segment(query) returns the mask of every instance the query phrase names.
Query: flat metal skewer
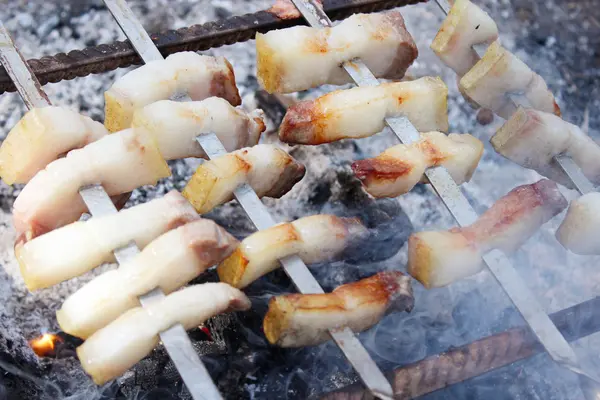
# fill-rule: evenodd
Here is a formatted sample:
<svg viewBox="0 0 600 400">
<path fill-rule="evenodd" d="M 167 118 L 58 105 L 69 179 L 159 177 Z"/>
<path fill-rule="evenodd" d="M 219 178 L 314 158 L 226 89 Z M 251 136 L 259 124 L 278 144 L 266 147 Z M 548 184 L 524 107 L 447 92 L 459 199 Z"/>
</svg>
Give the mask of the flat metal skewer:
<svg viewBox="0 0 600 400">
<path fill-rule="evenodd" d="M 382 399 L 392 399 L 393 391 L 389 382 L 352 331 L 348 328 L 339 328 L 328 332 L 353 367 L 364 384 L 375 397 Z M 133 46 L 145 63 L 163 59 L 149 36 L 124 0 L 104 0 L 104 2 Z M 257 229 L 266 229 L 276 224 L 266 207 L 248 184 L 244 183 L 233 192 L 235 197 Z M 319 293 L 325 293 L 321 287 L 302 260 L 297 256 L 289 256 L 280 260 L 283 268 L 298 290 L 302 294 Z M 199 132 L 197 140 L 210 159 L 227 154 L 226 150 L 216 135 L 212 133 Z M 187 94 L 178 94 L 171 99 L 178 101 L 192 101 Z"/>
<path fill-rule="evenodd" d="M 572 348 L 547 315 L 540 304 L 518 274 L 507 257 L 498 250 L 492 250 L 483 256 L 484 261 L 490 271 L 506 293 L 540 342 L 552 358 L 558 363 L 578 374 L 597 383 L 598 379 L 580 369 L 578 360 Z M 478 216 L 446 169 L 442 167 L 437 167 L 426 170 L 425 174 L 434 189 L 457 222 L 461 226 L 468 226 L 477 220 Z M 291 0 L 310 25 L 314 27 L 328 27 L 332 25 L 328 17 L 318 5 L 312 0 Z M 359 58 L 342 64 L 342 66 L 358 86 L 375 86 L 380 84 L 365 64 Z M 420 134 L 407 118 L 385 118 L 386 124 L 403 143 L 408 144 L 420 139 Z"/>
<path fill-rule="evenodd" d="M 160 333 L 160 338 L 164 346 L 194 399 L 222 399 L 208 372 L 202 363 L 182 325 L 178 324 Z M 29 109 L 33 108 L 50 106 L 51 102 L 34 75 L 28 67 L 24 59 L 14 44 L 8 32 L 0 20 L 0 59 Z M 80 189 L 79 193 L 89 210 L 92 216 L 97 216 L 113 214 L 118 211 L 103 187 L 99 185 L 92 185 Z M 120 265 L 127 262 L 140 251 L 134 242 L 114 251 L 115 258 Z M 145 306 L 152 302 L 165 297 L 164 293 L 159 288 L 139 297 L 140 305 Z"/>
<path fill-rule="evenodd" d="M 576 189 L 582 194 L 589 193 L 595 191 L 595 187 L 585 176 L 579 167 L 575 164 L 571 158 L 564 154 L 561 154 L 554 157 L 553 159 L 556 163 L 571 181 Z M 437 4 L 446 15 L 450 12 L 451 6 L 447 0 L 436 0 Z M 477 45 L 473 49 L 480 59 L 486 51 Z M 518 96 L 511 96 L 511 99 L 516 107 L 521 102 Z"/>
</svg>

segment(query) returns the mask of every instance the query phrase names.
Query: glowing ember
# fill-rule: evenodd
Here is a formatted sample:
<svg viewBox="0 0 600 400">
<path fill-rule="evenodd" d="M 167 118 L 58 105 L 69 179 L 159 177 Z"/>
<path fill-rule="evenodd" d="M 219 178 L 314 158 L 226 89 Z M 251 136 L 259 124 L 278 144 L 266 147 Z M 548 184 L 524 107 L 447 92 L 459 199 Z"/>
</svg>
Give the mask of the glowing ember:
<svg viewBox="0 0 600 400">
<path fill-rule="evenodd" d="M 29 341 L 29 344 L 33 351 L 40 357 L 51 357 L 55 355 L 55 348 L 58 343 L 62 343 L 63 339 L 56 335 L 47 333 L 39 337 Z"/>
</svg>

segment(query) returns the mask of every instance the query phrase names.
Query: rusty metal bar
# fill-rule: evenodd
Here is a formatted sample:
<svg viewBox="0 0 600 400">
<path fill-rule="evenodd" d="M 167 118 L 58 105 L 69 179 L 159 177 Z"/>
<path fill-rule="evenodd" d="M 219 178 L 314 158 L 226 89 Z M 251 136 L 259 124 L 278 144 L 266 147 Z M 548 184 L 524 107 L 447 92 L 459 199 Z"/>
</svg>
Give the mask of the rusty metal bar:
<svg viewBox="0 0 600 400">
<path fill-rule="evenodd" d="M 231 17 L 226 19 L 150 35 L 163 56 L 183 51 L 200 51 L 253 39 L 258 31 L 262 33 L 275 29 L 281 29 L 306 23 L 302 17 L 285 20 L 280 19 L 267 11 L 260 11 L 255 13 Z M 35 59 L 28 60 L 29 65 L 42 85 L 106 72 L 120 68 L 142 64 L 142 61 L 128 41 L 118 41 L 111 44 L 106 44 Z M 427 0 L 324 0 L 324 8 L 332 19 L 339 20 L 358 12 L 368 13 L 426 1 Z M 0 93 L 11 92 L 16 90 L 6 71 L 0 68 Z"/>
<path fill-rule="evenodd" d="M 418 362 L 401 367 L 387 374 L 393 384 L 395 399 L 412 399 L 444 388 L 543 352 L 543 348 L 529 330 L 524 328 L 513 328 L 504 332 L 483 338 L 469 344 L 435 355 L 430 356 Z M 552 321 L 567 340 L 571 342 L 600 331 L 600 296 L 550 315 Z M 367 392 L 359 385 L 352 385 L 322 396 L 322 400 L 344 400 L 369 398 Z"/>
</svg>

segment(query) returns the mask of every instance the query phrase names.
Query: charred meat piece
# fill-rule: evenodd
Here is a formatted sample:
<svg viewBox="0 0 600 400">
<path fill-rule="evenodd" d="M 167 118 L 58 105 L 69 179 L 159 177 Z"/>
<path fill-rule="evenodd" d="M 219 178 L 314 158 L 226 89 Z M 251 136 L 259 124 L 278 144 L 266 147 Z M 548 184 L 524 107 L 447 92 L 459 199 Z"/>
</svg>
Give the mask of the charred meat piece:
<svg viewBox="0 0 600 400">
<path fill-rule="evenodd" d="M 483 143 L 469 134 L 452 134 L 448 135 L 438 132 L 421 133 L 421 140 L 407 145 L 402 144 L 391 147 L 375 158 L 362 160 L 353 163 L 352 168 L 355 174 L 361 181 L 366 191 L 374 197 L 395 197 L 408 192 L 418 183 L 425 180 L 424 174 L 426 169 L 431 167 L 442 166 L 446 168 L 456 183 L 460 184 L 469 181 L 483 153 Z"/>
<path fill-rule="evenodd" d="M 328 330 L 347 326 L 355 332 L 359 332 L 369 329 L 381 320 L 390 311 L 412 311 L 414 299 L 409 277 L 397 271 L 382 272 L 360 281 L 339 286 L 329 294 L 290 294 L 271 298 L 268 311 L 264 319 L 263 328 L 269 343 L 284 347 L 314 346 L 329 340 Z"/>
<path fill-rule="evenodd" d="M 131 129 L 109 135 L 80 149 L 73 150 L 64 158 L 53 161 L 43 170 L 37 173 L 27 184 L 14 202 L 13 217 L 18 237 L 22 235 L 30 239 L 77 220 L 87 208 L 78 192 L 84 186 L 94 184 L 102 184 L 107 193 L 112 196 L 128 192 L 142 185 L 154 184 L 160 179 L 170 175 L 170 169 L 161 154 L 154 139 L 147 134 Z"/>
<path fill-rule="evenodd" d="M 560 115 L 560 110 L 553 95 L 549 90 L 543 78 L 536 73 L 514 55 L 504 48 L 496 41 L 489 47 L 481 60 L 459 80 L 461 89 L 466 96 L 482 107 L 489 108 L 504 119 L 508 119 L 518 109 L 509 95 L 519 96 L 534 109 Z"/>
<path fill-rule="evenodd" d="M 114 270 L 108 271 L 92 280 L 69 297 L 57 312 L 57 320 L 62 330 L 77 337 L 86 338 L 111 322 L 130 309 L 139 306 L 138 297 L 158 287 L 165 293 L 170 293 L 183 286 L 198 276 L 211 266 L 219 262 L 232 253 L 239 242 L 211 220 L 201 219 L 189 223 L 166 233 L 154 240 L 139 254 L 129 262 Z"/>
<path fill-rule="evenodd" d="M 502 126 L 492 138 L 491 142 L 496 151 L 512 161 L 526 168 L 532 169 L 544 176 L 549 178 L 567 187 L 572 187 L 571 181 L 558 166 L 552 161 L 553 157 L 563 153 L 569 156 L 579 166 L 586 177 L 596 185 L 600 185 L 600 146 L 578 127 L 565 121 L 556 115 L 526 108 L 519 108 L 517 112 Z"/>
<path fill-rule="evenodd" d="M 265 129 L 262 110 L 256 110 L 248 114 L 239 107 L 233 107 L 226 100 L 216 97 L 212 97 L 202 101 L 192 102 L 159 101 L 137 110 L 133 116 L 132 127 L 136 129 L 142 129 L 150 133 L 156 140 L 161 153 L 166 160 L 194 157 L 206 158 L 206 155 L 195 139 L 201 133 L 215 133 L 222 143 L 227 151 L 232 151 L 257 144 L 261 134 Z"/>
<path fill-rule="evenodd" d="M 556 237 L 563 246 L 574 253 L 582 255 L 600 255 L 600 193 L 596 192 L 592 192 L 584 195 L 572 201 L 569 207 L 564 220 L 559 227 L 556 233 Z"/>
<path fill-rule="evenodd" d="M 408 253 L 408 272 L 428 288 L 444 286 L 479 272 L 483 267 L 482 255 L 493 249 L 498 249 L 506 253 L 514 252 L 546 222 L 566 208 L 567 202 L 554 182 L 544 179 L 536 183 L 517 187 L 501 198 L 471 225 L 463 228 L 454 228 L 447 231 L 432 231 L 415 233 L 409 238 Z"/>
<path fill-rule="evenodd" d="M 250 301 L 241 291 L 223 283 L 206 283 L 185 288 L 170 295 L 143 308 L 139 307 L 131 309 L 111 323 L 93 334 L 76 350 L 83 368 L 93 379 L 96 384 L 101 385 L 121 375 L 150 352 L 159 344 L 159 334 L 178 323 L 182 324 L 186 330 L 196 327 L 212 317 L 222 313 L 248 310 L 251 305 Z"/>
<path fill-rule="evenodd" d="M 23 117 L 11 130 L 0 148 L 0 175 L 7 185 L 26 183 L 38 172 L 43 169 L 50 163 L 71 150 L 80 148 L 105 136 L 109 133 L 102 124 L 64 107 L 47 107 L 43 108 L 35 108 L 27 112 Z"/>
<path fill-rule="evenodd" d="M 80 275 L 104 263 L 114 261 L 113 251 L 134 241 L 138 247 L 143 249 L 146 245 L 157 237 L 170 230 L 199 218 L 194 209 L 178 191 L 172 191 L 161 198 L 123 210 L 115 214 L 91 218 L 86 221 L 78 221 L 26 242 L 17 242 L 15 246 L 15 254 L 20 266 L 25 283 L 30 290 L 48 287 L 66 280 Z"/>
<path fill-rule="evenodd" d="M 419 131 L 448 131 L 447 100 L 448 88 L 440 78 L 425 77 L 414 81 L 386 83 L 372 87 L 359 87 L 331 92 L 314 100 L 299 102 L 289 108 L 280 127 L 279 136 L 281 140 L 288 143 L 317 145 L 347 138 L 360 138 L 370 136 L 385 129 L 385 117 L 406 116 Z"/>
<path fill-rule="evenodd" d="M 184 93 L 189 95 L 192 100 L 201 100 L 214 96 L 223 98 L 235 106 L 242 104 L 235 82 L 233 67 L 225 58 L 200 55 L 194 52 L 180 52 L 169 56 L 164 60 L 150 62 L 128 73 L 116 81 L 105 94 L 105 126 L 110 132 L 114 132 L 129 128 L 135 110 L 160 100 L 166 100 L 175 95 Z"/>
<path fill-rule="evenodd" d="M 332 28 L 315 28 L 298 26 L 256 35 L 257 63 L 257 76 L 260 83 L 269 93 L 287 93 L 304 90 L 326 84 L 341 85 L 352 81 L 340 65 L 357 57 L 361 58 L 377 78 L 399 79 L 403 77 L 407 69 L 417 57 L 418 51 L 415 42 L 405 27 L 403 18 L 399 12 L 391 11 L 386 13 L 366 14 L 355 14 Z"/>
<path fill-rule="evenodd" d="M 479 57 L 472 47 L 475 45 L 490 44 L 498 39 L 498 29 L 493 19 L 485 12 L 469 0 L 456 0 L 448 15 L 442 24 L 431 46 L 432 49 L 440 59 L 460 76 L 466 74 L 478 61 Z"/>
<path fill-rule="evenodd" d="M 207 213 L 215 207 L 231 200 L 235 189 L 242 183 L 248 183 L 255 191 L 259 197 L 270 197 L 279 198 L 288 192 L 305 175 L 305 167 L 299 163 L 286 152 L 274 145 L 263 144 L 249 148 L 236 151 L 204 163 L 199 167 L 190 180 L 183 191 L 183 195 L 188 199 L 199 213 Z"/>
<path fill-rule="evenodd" d="M 255 280 L 279 267 L 279 259 L 292 255 L 297 255 L 306 263 L 316 263 L 331 260 L 338 256 L 348 247 L 357 243 L 368 235 L 368 230 L 355 218 L 342 218 L 330 215 L 315 215 L 299 219 L 293 222 L 280 224 L 268 229 L 257 232 L 244 239 L 234 253 L 220 264 L 217 269 L 220 280 L 238 288 L 244 288 Z"/>
</svg>

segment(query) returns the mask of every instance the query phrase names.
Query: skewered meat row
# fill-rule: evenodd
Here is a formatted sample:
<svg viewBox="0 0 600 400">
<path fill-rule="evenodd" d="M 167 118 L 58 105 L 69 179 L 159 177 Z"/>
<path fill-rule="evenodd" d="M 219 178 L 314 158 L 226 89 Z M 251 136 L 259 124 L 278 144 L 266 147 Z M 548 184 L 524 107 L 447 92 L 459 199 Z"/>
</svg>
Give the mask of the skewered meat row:
<svg viewBox="0 0 600 400">
<path fill-rule="evenodd" d="M 386 83 L 372 87 L 359 87 L 331 92 L 314 100 L 300 102 L 289 108 L 282 122 L 279 132 L 280 140 L 289 143 L 317 145 L 347 138 L 360 138 L 370 136 L 385 129 L 385 117 L 406 116 L 419 131 L 448 131 L 447 102 L 447 87 L 440 78 L 425 77 L 414 81 Z"/>
<path fill-rule="evenodd" d="M 122 374 L 148 354 L 159 342 L 159 334 L 179 322 L 187 329 L 196 327 L 215 315 L 228 312 L 248 310 L 252 304 L 244 293 L 224 283 L 206 283 L 185 288 L 170 295 L 143 308 L 139 307 L 130 310 L 105 327 L 97 331 L 76 349 L 78 356 L 84 369 L 93 379 L 96 384 L 100 385 Z"/>
<path fill-rule="evenodd" d="M 177 94 L 187 93 L 192 100 L 201 100 L 214 96 L 223 98 L 235 106 L 239 105 L 241 101 L 235 82 L 234 72 L 232 66 L 225 58 L 200 55 L 193 52 L 180 52 L 169 56 L 163 60 L 150 62 L 126 74 L 115 82 L 105 94 L 105 126 L 110 132 L 114 132 L 126 129 L 130 127 L 135 110 L 160 100 L 166 100 Z"/>
<path fill-rule="evenodd" d="M 242 183 L 247 183 L 252 187 L 259 197 L 269 197 L 278 198 L 287 193 L 305 175 L 305 167 L 283 150 L 273 145 L 264 144 L 236 151 L 201 164 L 184 189 L 183 194 L 200 214 L 206 213 L 215 207 L 231 200 L 235 189 Z"/>
<path fill-rule="evenodd" d="M 522 166 L 533 170 L 567 187 L 572 186 L 569 179 L 557 164 L 552 162 L 552 158 L 560 154 L 566 154 L 579 166 L 585 176 L 596 185 L 600 184 L 600 147 L 578 127 L 552 114 L 531 109 L 519 108 L 517 112 L 500 128 L 492 138 L 491 142 L 496 151 L 505 157 Z"/>
<path fill-rule="evenodd" d="M 600 193 L 596 192 L 592 192 L 584 195 L 572 201 L 571 202 L 565 217 L 558 229 L 556 233 L 556 237 L 563 246 L 574 253 L 584 255 L 600 255 Z"/>
<path fill-rule="evenodd" d="M 490 44 L 498 39 L 498 30 L 495 22 L 488 14 L 468 0 L 456 0 L 447 17 L 443 22 L 438 33 L 431 44 L 431 48 L 441 60 L 461 77 L 465 74 L 479 61 L 479 57 L 472 47 L 478 45 Z"/>
<path fill-rule="evenodd" d="M 160 152 L 155 140 L 149 135 L 137 130 L 130 129 L 109 135 L 80 149 L 73 150 L 64 158 L 53 161 L 43 170 L 37 173 L 24 188 L 15 201 L 13 211 L 13 218 L 18 237 L 23 234 L 28 240 L 59 227 L 77 220 L 87 209 L 78 192 L 83 186 L 101 183 L 106 191 L 111 196 L 128 192 L 143 185 L 156 183 L 159 179 L 169 176 L 171 172 Z"/>
<path fill-rule="evenodd" d="M 554 182 L 544 179 L 533 184 L 518 186 L 496 202 L 470 226 L 459 228 L 453 228 L 447 231 L 432 231 L 415 233 L 410 236 L 408 244 L 408 272 L 427 288 L 444 286 L 479 272 L 483 269 L 483 255 L 495 248 L 507 253 L 514 252 L 546 222 L 566 208 L 567 202 Z"/>
<path fill-rule="evenodd" d="M 356 282 L 343 285 L 326 294 L 290 294 L 271 298 L 268 311 L 264 318 L 263 329 L 269 342 L 282 347 L 292 347 L 313 346 L 330 340 L 328 330 L 344 327 L 348 327 L 357 333 L 369 329 L 382 319 L 386 313 L 393 311 L 412 311 L 414 299 L 409 277 L 397 271 L 386 271 Z"/>
<path fill-rule="evenodd" d="M 104 263 L 114 261 L 113 251 L 134 241 L 139 248 L 143 248 L 157 237 L 170 230 L 199 218 L 196 212 L 179 192 L 171 191 L 163 197 L 121 211 L 115 214 L 91 218 L 86 221 L 75 222 L 26 242 L 17 242 L 15 246 L 15 254 L 20 266 L 21 273 L 29 290 L 45 288 L 80 275 Z"/>
<path fill-rule="evenodd" d="M 262 110 L 257 110 L 247 113 L 240 108 L 231 106 L 226 100 L 216 97 L 211 97 L 201 101 L 191 102 L 178 102 L 166 100 L 156 102 L 137 110 L 134 114 L 132 120 L 132 127 L 136 129 L 142 129 L 150 133 L 156 140 L 161 153 L 166 160 L 170 160 L 191 157 L 207 158 L 205 153 L 195 139 L 202 132 L 214 132 L 228 152 L 257 144 L 261 134 L 265 129 Z"/>
<path fill-rule="evenodd" d="M 357 161 L 352 164 L 352 169 L 354 173 L 361 181 L 366 191 L 374 197 L 395 197 L 408 192 L 418 183 L 427 179 L 423 176 L 427 168 L 438 166 L 442 166 L 446 168 L 456 183 L 460 184 L 469 181 L 483 153 L 483 143 L 469 134 L 454 134 L 446 135 L 440 132 L 421 133 L 421 139 L 408 145 L 402 144 L 391 147 L 375 158 Z"/>
<path fill-rule="evenodd" d="M 117 269 L 106 272 L 90 281 L 67 299 L 57 313 L 57 320 L 62 330 L 77 337 L 86 338 L 111 322 L 130 309 L 139 306 L 138 297 L 157 288 L 168 294 L 185 285 L 215 263 L 219 262 L 232 253 L 239 243 L 222 228 L 210 220 L 199 219 L 164 234 L 153 241 L 137 256 Z"/>
<path fill-rule="evenodd" d="M 109 133 L 102 124 L 64 107 L 46 107 L 32 109 L 13 127 L 0 147 L 0 176 L 7 185 L 26 183 L 39 171 L 43 169 L 51 162 L 73 149 L 80 148 L 105 136 Z"/>
<path fill-rule="evenodd" d="M 244 288 L 262 276 L 276 269 L 279 265 L 279 259 L 292 255 L 297 255 L 307 264 L 329 261 L 337 257 L 347 248 L 357 243 L 368 234 L 367 229 L 355 218 L 342 218 L 331 215 L 314 215 L 296 220 L 290 223 L 283 223 L 270 228 L 256 232 L 244 239 L 234 253 L 222 262 L 217 268 L 217 272 L 221 281 L 238 288 Z"/>
<path fill-rule="evenodd" d="M 553 95 L 549 90 L 543 78 L 533 71 L 514 55 L 500 45 L 498 40 L 488 47 L 484 55 L 471 70 L 464 75 L 460 81 L 461 90 L 472 100 L 482 107 L 489 108 L 504 119 L 509 119 L 517 108 L 508 95 L 515 94 L 521 95 L 533 109 L 560 115 L 560 109 L 556 103 Z"/>
<path fill-rule="evenodd" d="M 363 59 L 375 76 L 380 78 L 399 79 L 403 77 L 407 69 L 417 57 L 418 51 L 415 42 L 405 27 L 404 21 L 400 13 L 396 11 L 374 14 L 356 14 L 346 19 L 333 28 L 317 28 L 298 26 L 256 35 L 257 65 L 257 76 L 260 83 L 268 93 L 287 93 L 304 90 L 326 84 L 342 85 L 351 81 L 340 65 L 357 57 Z"/>
</svg>

